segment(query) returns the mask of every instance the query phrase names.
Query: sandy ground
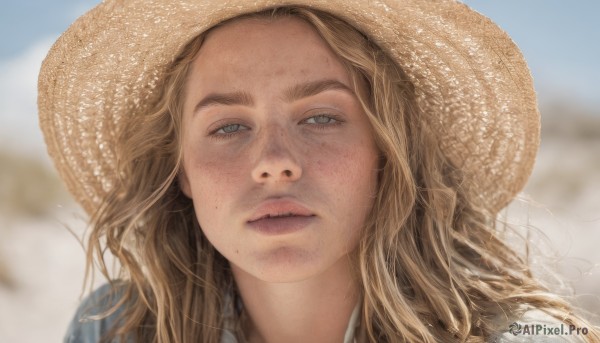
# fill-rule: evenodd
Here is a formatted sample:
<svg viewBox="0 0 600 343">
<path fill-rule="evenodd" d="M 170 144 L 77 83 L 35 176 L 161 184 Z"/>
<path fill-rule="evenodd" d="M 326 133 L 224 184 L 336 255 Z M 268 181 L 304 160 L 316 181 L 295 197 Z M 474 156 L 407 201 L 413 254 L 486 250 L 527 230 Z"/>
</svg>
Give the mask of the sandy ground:
<svg viewBox="0 0 600 343">
<path fill-rule="evenodd" d="M 76 309 L 83 279 L 84 265 L 84 251 L 70 232 L 56 219 L 23 220 L 16 222 L 5 222 L 1 225 L 8 225 L 8 230 L 3 230 L 0 245 L 0 259 L 6 262 L 10 278 L 10 287 L 0 287 L 0 342 L 59 342 L 71 317 Z M 63 220 L 80 232 L 83 225 L 74 220 L 65 212 L 61 214 Z"/>
<path fill-rule="evenodd" d="M 0 286 L 0 342 L 18 343 L 39 342 L 59 342 L 76 308 L 81 292 L 84 267 L 84 252 L 74 236 L 66 229 L 65 224 L 80 235 L 85 225 L 74 208 L 59 209 L 55 214 L 34 219 L 0 219 L 0 260 L 8 271 L 10 286 Z M 600 243 L 600 137 L 596 139 L 579 141 L 551 140 L 543 143 L 534 173 L 526 189 L 529 197 L 542 204 L 538 208 L 531 202 L 513 204 L 508 211 L 508 221 L 522 225 L 530 224 L 538 228 L 549 237 L 558 250 L 558 259 L 533 259 L 533 264 L 549 262 L 561 268 L 564 275 L 563 280 L 572 281 L 578 295 L 576 302 L 591 311 L 600 313 Z M 536 238 L 533 245 L 543 246 L 541 238 Z"/>
<path fill-rule="evenodd" d="M 85 225 L 78 214 L 71 209 L 65 209 L 50 218 L 44 218 L 8 223 L 9 230 L 4 230 L 0 244 L 0 260 L 7 261 L 7 268 L 10 275 L 10 287 L 0 287 L 0 342 L 60 342 L 67 326 L 79 302 L 84 272 L 84 251 L 75 237 L 67 228 L 73 229 L 75 234 L 82 235 Z M 99 279 L 95 281 L 96 287 L 103 282 Z"/>
<path fill-rule="evenodd" d="M 555 139 L 543 140 L 532 176 L 525 190 L 532 202 L 526 206 L 514 202 L 513 219 L 521 220 L 527 215 L 532 225 L 548 236 L 555 251 L 554 265 L 562 273 L 562 280 L 572 283 L 577 297 L 574 302 L 589 311 L 600 316 L 600 119 L 592 124 L 598 134 L 581 140 Z M 600 324 L 598 317 L 595 324 Z"/>
</svg>

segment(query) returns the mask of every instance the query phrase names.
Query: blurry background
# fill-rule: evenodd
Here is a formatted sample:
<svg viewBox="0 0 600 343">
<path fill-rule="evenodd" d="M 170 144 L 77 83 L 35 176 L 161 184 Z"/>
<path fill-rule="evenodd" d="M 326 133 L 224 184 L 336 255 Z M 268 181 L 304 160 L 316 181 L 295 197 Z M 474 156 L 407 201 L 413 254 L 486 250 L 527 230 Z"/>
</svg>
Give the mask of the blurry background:
<svg viewBox="0 0 600 343">
<path fill-rule="evenodd" d="M 37 121 L 36 98 L 37 75 L 41 61 L 54 40 L 64 31 L 73 20 L 98 2 L 89 0 L 19 1 L 0 3 L 0 152 L 0 342 L 59 342 L 79 300 L 83 275 L 84 252 L 68 228 L 81 235 L 85 227 L 85 217 L 64 189 L 47 156 Z M 531 67 L 538 91 L 543 120 L 542 143 L 535 169 L 522 197 L 530 200 L 513 204 L 504 214 L 509 222 L 537 227 L 549 238 L 557 252 L 552 261 L 561 271 L 564 280 L 573 284 L 577 295 L 574 302 L 596 313 L 600 313 L 600 217 L 600 46 L 600 26 L 596 19 L 600 9 L 600 2 L 593 0 L 566 1 L 562 0 L 505 0 L 501 1 L 467 0 L 467 4 L 491 18 L 507 31 L 521 48 Z M 535 237 L 541 250 L 544 245 L 543 234 Z"/>
</svg>

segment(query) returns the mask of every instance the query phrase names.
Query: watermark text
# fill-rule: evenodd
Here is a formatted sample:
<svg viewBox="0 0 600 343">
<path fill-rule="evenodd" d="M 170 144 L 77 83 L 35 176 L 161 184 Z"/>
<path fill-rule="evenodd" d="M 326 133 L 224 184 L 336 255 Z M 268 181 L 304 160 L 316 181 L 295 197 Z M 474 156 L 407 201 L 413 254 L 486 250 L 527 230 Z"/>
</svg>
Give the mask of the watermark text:
<svg viewBox="0 0 600 343">
<path fill-rule="evenodd" d="M 588 328 L 584 327 L 578 327 L 574 325 L 564 325 L 566 324 L 554 325 L 555 326 L 544 324 L 522 324 L 517 322 L 513 322 L 509 327 L 509 332 L 515 336 L 519 335 L 526 336 L 557 336 L 580 335 L 584 336 L 588 334 Z"/>
</svg>

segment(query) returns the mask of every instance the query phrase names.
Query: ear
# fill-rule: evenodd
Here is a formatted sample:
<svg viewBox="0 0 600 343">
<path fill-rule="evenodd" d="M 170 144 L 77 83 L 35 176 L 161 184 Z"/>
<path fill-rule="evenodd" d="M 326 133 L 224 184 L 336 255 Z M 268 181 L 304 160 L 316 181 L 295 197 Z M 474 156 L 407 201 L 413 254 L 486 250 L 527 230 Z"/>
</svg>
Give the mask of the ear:
<svg viewBox="0 0 600 343">
<path fill-rule="evenodd" d="M 192 194 L 190 185 L 189 180 L 183 168 L 182 167 L 178 174 L 178 180 L 179 186 L 181 190 L 185 196 L 191 199 L 192 198 Z"/>
</svg>

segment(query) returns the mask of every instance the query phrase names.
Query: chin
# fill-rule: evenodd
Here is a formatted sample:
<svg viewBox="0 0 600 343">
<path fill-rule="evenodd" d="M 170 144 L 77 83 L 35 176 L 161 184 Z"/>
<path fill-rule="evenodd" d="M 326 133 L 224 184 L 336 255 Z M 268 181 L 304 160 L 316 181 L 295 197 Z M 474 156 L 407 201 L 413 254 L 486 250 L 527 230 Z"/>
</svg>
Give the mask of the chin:
<svg viewBox="0 0 600 343">
<path fill-rule="evenodd" d="M 265 282 L 278 283 L 283 283 L 300 282 L 311 278 L 327 270 L 329 266 L 319 255 L 295 248 L 278 248 L 266 253 L 262 253 L 254 259 L 254 266 L 249 266 L 242 269 L 256 278 Z"/>
</svg>

